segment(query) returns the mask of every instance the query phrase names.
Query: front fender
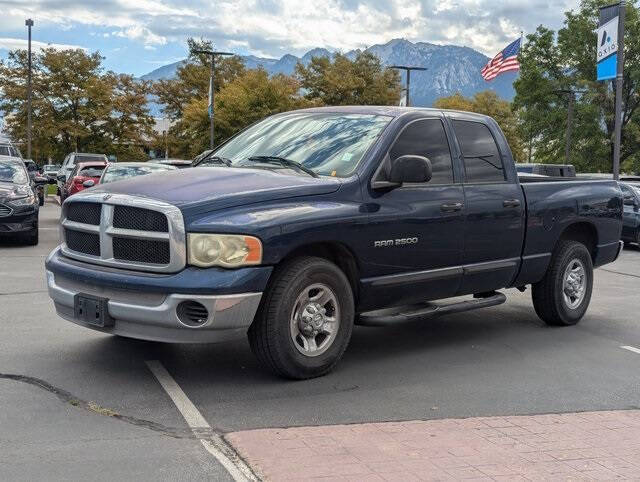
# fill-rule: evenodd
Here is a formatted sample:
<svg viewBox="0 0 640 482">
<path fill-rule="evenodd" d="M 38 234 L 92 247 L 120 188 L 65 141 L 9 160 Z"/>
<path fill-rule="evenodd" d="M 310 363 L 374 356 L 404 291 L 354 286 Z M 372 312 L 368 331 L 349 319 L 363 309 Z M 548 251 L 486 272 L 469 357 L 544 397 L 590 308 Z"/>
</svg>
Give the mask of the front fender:
<svg viewBox="0 0 640 482">
<path fill-rule="evenodd" d="M 360 227 L 369 219 L 360 202 L 355 202 L 321 199 L 309 199 L 307 200 L 295 200 L 265 205 L 253 205 L 220 212 L 215 212 L 196 220 L 187 223 L 187 232 L 230 233 L 245 234 L 258 237 L 263 242 L 263 263 L 267 265 L 276 265 L 289 253 L 305 245 L 328 242 L 343 244 L 356 254 L 366 242 L 360 233 Z"/>
</svg>

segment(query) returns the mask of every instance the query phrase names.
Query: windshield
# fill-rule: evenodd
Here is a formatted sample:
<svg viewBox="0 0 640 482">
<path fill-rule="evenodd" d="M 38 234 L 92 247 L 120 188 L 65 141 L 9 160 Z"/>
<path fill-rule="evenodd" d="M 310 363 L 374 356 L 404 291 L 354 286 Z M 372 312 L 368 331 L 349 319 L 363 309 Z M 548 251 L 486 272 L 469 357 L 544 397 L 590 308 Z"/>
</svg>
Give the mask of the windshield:
<svg viewBox="0 0 640 482">
<path fill-rule="evenodd" d="M 103 184 L 138 176 L 159 172 L 174 170 L 178 170 L 174 166 L 164 165 L 153 165 L 131 166 L 123 166 L 111 165 L 105 170 L 101 183 Z"/>
<path fill-rule="evenodd" d="M 16 162 L 6 162 L 0 161 L 0 181 L 5 182 L 11 182 L 17 184 L 27 184 L 29 179 L 26 171 L 24 167 Z"/>
<path fill-rule="evenodd" d="M 90 167 L 86 167 L 80 170 L 77 175 L 79 176 L 88 177 L 100 177 L 102 174 L 102 172 L 105 168 L 105 166 L 92 166 Z"/>
<path fill-rule="evenodd" d="M 74 158 L 74 162 L 77 163 L 81 162 L 102 161 L 107 161 L 107 160 L 106 156 L 102 155 L 75 155 Z"/>
<path fill-rule="evenodd" d="M 5 145 L 0 145 L 0 155 L 4 156 L 19 157 L 20 157 L 19 151 L 15 148 L 11 146 Z"/>
<path fill-rule="evenodd" d="M 248 128 L 214 152 L 215 156 L 229 159 L 234 166 L 255 166 L 255 162 L 251 163 L 246 160 L 256 156 L 278 156 L 301 164 L 318 174 L 342 177 L 350 175 L 355 169 L 367 150 L 374 142 L 392 118 L 387 116 L 363 114 L 314 113 L 291 113 L 268 118 Z M 221 166 L 220 162 L 213 159 L 206 159 L 197 166 Z M 283 168 L 270 163 L 269 168 Z"/>
</svg>

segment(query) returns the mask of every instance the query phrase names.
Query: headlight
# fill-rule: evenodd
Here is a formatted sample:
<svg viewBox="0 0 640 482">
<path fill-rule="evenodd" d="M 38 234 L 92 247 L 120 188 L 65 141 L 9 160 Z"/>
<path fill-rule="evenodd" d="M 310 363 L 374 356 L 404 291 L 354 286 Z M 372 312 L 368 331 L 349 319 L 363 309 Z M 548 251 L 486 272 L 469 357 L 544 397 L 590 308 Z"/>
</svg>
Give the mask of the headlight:
<svg viewBox="0 0 640 482">
<path fill-rule="evenodd" d="M 27 194 L 29 195 L 25 195 L 18 197 L 8 199 L 10 203 L 16 206 L 23 206 L 33 204 L 35 201 L 35 196 L 32 194 Z"/>
<path fill-rule="evenodd" d="M 202 267 L 220 266 L 230 268 L 260 264 L 262 260 L 262 245 L 259 239 L 251 236 L 237 235 L 207 234 L 190 233 L 187 235 L 188 245 L 188 254 L 189 264 Z"/>
</svg>

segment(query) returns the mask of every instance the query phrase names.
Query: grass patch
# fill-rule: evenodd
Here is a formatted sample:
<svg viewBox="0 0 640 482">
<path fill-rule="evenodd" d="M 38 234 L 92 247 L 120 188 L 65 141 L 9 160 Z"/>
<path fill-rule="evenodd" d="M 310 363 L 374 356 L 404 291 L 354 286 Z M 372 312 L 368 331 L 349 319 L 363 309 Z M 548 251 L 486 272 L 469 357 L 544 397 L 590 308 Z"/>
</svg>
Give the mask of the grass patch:
<svg viewBox="0 0 640 482">
<path fill-rule="evenodd" d="M 53 184 L 54 185 L 47 185 L 46 194 L 49 195 L 56 195 L 57 193 L 57 185 Z"/>
</svg>

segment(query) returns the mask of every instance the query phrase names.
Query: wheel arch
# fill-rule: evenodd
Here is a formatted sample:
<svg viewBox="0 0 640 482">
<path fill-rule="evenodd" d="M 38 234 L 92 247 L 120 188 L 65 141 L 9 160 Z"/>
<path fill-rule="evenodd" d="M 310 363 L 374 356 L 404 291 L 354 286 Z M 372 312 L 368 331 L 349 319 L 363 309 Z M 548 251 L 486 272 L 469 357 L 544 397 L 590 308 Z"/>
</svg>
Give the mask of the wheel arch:
<svg viewBox="0 0 640 482">
<path fill-rule="evenodd" d="M 567 240 L 579 242 L 586 246 L 594 263 L 596 259 L 598 242 L 598 233 L 596 227 L 591 223 L 582 221 L 580 222 L 572 223 L 564 229 L 557 240 L 555 248 L 563 241 L 567 241 Z"/>
<path fill-rule="evenodd" d="M 314 256 L 322 258 L 338 266 L 346 276 L 351 286 L 354 297 L 355 304 L 357 304 L 359 288 L 360 270 L 356 256 L 350 248 L 344 244 L 339 242 L 314 242 L 296 247 L 284 255 L 280 260 L 278 264 L 280 265 L 295 258 L 305 256 Z"/>
</svg>

